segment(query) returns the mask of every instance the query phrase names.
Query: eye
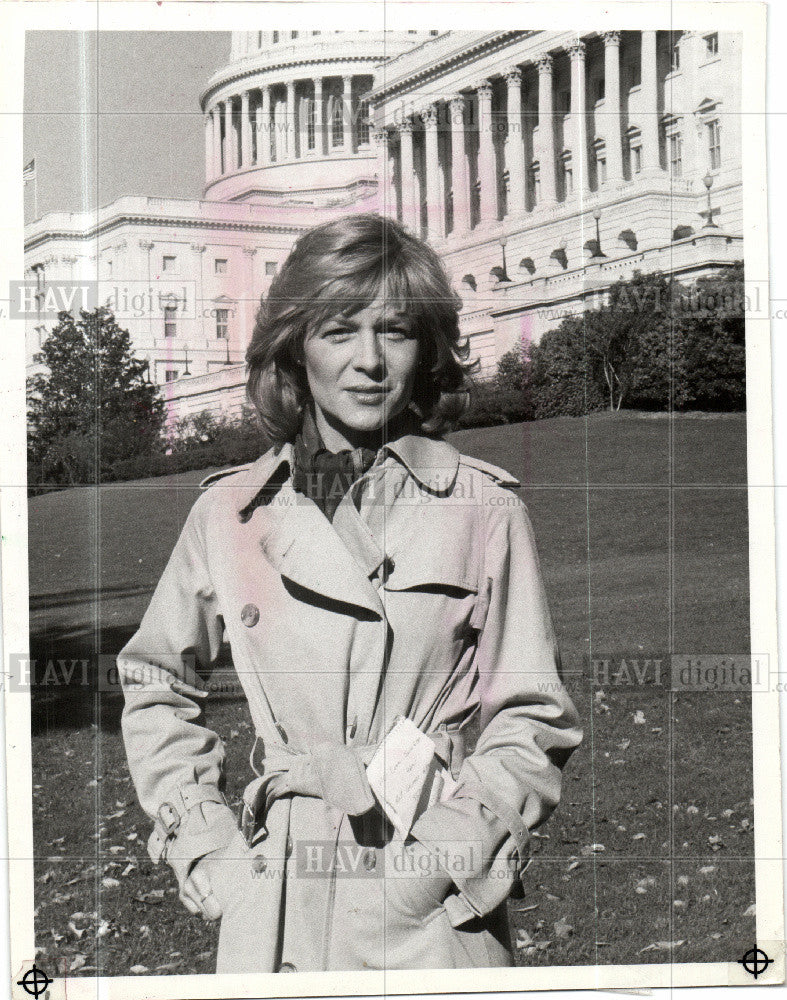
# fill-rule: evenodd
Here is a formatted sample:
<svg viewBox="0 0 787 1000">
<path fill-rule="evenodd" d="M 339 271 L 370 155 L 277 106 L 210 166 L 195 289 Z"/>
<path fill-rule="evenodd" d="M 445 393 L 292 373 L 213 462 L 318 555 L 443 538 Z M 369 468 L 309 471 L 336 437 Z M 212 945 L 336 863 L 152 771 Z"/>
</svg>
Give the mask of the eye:
<svg viewBox="0 0 787 1000">
<path fill-rule="evenodd" d="M 351 331 L 345 328 L 331 327 L 323 332 L 322 337 L 331 341 L 332 342 L 342 342 L 348 339 L 352 335 Z"/>
<path fill-rule="evenodd" d="M 391 326 L 382 331 L 385 337 L 390 340 L 401 340 L 406 339 L 411 336 L 409 329 L 404 327 L 395 326 Z"/>
</svg>

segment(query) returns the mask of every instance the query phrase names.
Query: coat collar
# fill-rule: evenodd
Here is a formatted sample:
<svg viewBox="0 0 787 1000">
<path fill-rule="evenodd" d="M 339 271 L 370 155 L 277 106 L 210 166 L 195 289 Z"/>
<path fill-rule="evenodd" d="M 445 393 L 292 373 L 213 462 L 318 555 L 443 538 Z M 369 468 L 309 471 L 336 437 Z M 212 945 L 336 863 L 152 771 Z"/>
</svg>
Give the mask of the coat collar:
<svg viewBox="0 0 787 1000">
<path fill-rule="evenodd" d="M 259 542 L 266 557 L 278 572 L 298 585 L 345 605 L 349 604 L 364 608 L 382 618 L 384 610 L 378 591 L 355 560 L 335 529 L 314 502 L 303 497 L 292 489 L 293 444 L 286 443 L 266 452 L 233 482 L 233 502 L 239 521 L 261 529 Z M 437 494 L 449 493 L 456 479 L 460 454 L 451 444 L 419 435 L 406 435 L 380 448 L 373 468 L 381 466 L 389 454 L 399 461 L 422 488 Z M 252 516 L 258 506 L 267 508 L 264 518 Z"/>
</svg>

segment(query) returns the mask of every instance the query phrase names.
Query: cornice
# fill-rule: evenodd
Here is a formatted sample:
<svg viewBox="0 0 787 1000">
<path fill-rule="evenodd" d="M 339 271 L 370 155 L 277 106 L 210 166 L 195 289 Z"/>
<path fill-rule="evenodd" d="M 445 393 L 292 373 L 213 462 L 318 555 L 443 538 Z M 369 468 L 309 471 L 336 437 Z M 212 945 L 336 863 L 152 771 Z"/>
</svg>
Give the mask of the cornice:
<svg viewBox="0 0 787 1000">
<path fill-rule="evenodd" d="M 221 89 L 230 84 L 254 77 L 267 76 L 274 73 L 303 66 L 319 66 L 328 64 L 329 68 L 333 70 L 336 64 L 351 63 L 359 63 L 368 64 L 372 69 L 370 75 L 374 76 L 374 68 L 384 62 L 384 56 L 369 54 L 336 54 L 317 57 L 306 56 L 246 67 L 229 67 L 221 73 L 221 77 L 210 81 L 200 97 L 200 110 L 205 113 L 209 102 Z M 283 84 L 288 81 L 262 80 L 258 86 L 268 85 Z M 320 74 L 324 76 L 340 76 L 344 74 L 335 71 Z"/>
<path fill-rule="evenodd" d="M 459 49 L 452 51 L 428 64 L 418 67 L 379 87 L 373 88 L 368 95 L 373 102 L 377 103 L 415 86 L 419 86 L 428 79 L 438 76 L 450 68 L 458 68 L 476 60 L 479 55 L 493 52 L 519 40 L 542 33 L 538 30 L 507 30 L 493 33 Z"/>
<path fill-rule="evenodd" d="M 187 229 L 198 229 L 258 233 L 286 234 L 305 230 L 309 226 L 295 223 L 283 224 L 188 218 L 174 216 L 153 218 L 131 213 L 116 217 L 104 224 L 99 224 L 84 230 L 47 230 L 25 241 L 24 248 L 25 252 L 32 251 L 37 247 L 54 239 L 83 240 L 93 240 L 118 228 L 127 224 L 159 228 L 171 226 Z"/>
</svg>

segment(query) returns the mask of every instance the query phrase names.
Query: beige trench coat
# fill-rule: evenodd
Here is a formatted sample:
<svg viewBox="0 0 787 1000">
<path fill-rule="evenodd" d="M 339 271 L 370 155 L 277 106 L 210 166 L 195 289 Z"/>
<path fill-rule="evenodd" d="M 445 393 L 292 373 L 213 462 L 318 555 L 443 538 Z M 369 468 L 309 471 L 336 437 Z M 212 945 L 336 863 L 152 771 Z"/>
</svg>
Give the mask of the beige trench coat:
<svg viewBox="0 0 787 1000">
<path fill-rule="evenodd" d="M 139 629 L 117 658 L 126 700 L 122 726 L 131 771 L 142 806 L 156 823 L 149 847 L 153 858 L 166 857 L 181 882 L 195 860 L 210 852 L 226 862 L 213 888 L 223 909 L 217 972 L 486 967 L 513 963 L 505 932 L 505 901 L 527 860 L 529 831 L 544 821 L 559 801 L 562 766 L 581 738 L 576 711 L 558 676 L 556 649 L 527 510 L 511 488 L 517 482 L 502 470 L 459 454 L 449 443 L 410 434 L 388 445 L 340 503 L 333 523 L 291 487 L 292 448 L 289 444 L 210 486 L 193 507 Z M 257 818 L 250 847 L 220 794 L 224 749 L 218 737 L 201 723 L 202 672 L 217 656 L 225 631 L 257 732 L 256 770 L 283 759 L 305 761 L 323 795 L 279 792 Z M 451 795 L 428 806 L 412 827 L 415 842 L 405 848 L 375 816 L 363 766 L 398 716 L 405 716 L 434 740 L 437 764 L 445 763 L 459 782 Z M 408 851 L 421 860 L 442 858 L 432 881 L 405 879 Z M 468 721 L 480 734 L 472 754 L 463 749 Z"/>
</svg>

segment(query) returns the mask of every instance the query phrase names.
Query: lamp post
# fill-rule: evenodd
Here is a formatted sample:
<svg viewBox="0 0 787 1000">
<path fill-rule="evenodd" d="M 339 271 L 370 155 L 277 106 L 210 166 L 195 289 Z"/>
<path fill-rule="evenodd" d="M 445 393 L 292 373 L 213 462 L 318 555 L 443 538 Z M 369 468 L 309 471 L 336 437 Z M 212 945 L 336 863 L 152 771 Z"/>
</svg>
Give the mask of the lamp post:
<svg viewBox="0 0 787 1000">
<path fill-rule="evenodd" d="M 592 256 L 599 258 L 604 258 L 607 256 L 602 252 L 600 240 L 600 228 L 599 224 L 601 216 L 601 211 L 597 208 L 593 211 L 593 216 L 595 220 L 596 234 L 596 251 Z"/>
<path fill-rule="evenodd" d="M 713 176 L 708 172 L 703 178 L 703 182 L 706 188 L 707 198 L 707 219 L 703 227 L 704 229 L 715 228 L 719 228 L 718 225 L 713 222 L 713 212 L 711 204 L 711 189 L 713 182 Z"/>
<path fill-rule="evenodd" d="M 185 366 L 183 374 L 184 377 L 192 375 L 191 374 L 189 367 L 188 351 L 187 347 L 184 348 L 185 360 Z"/>
<path fill-rule="evenodd" d="M 510 282 L 511 280 L 507 273 L 506 255 L 505 250 L 507 243 L 507 236 L 501 235 L 498 241 L 501 247 L 502 253 L 502 266 L 496 265 L 491 270 L 489 274 L 499 282 Z"/>
</svg>

